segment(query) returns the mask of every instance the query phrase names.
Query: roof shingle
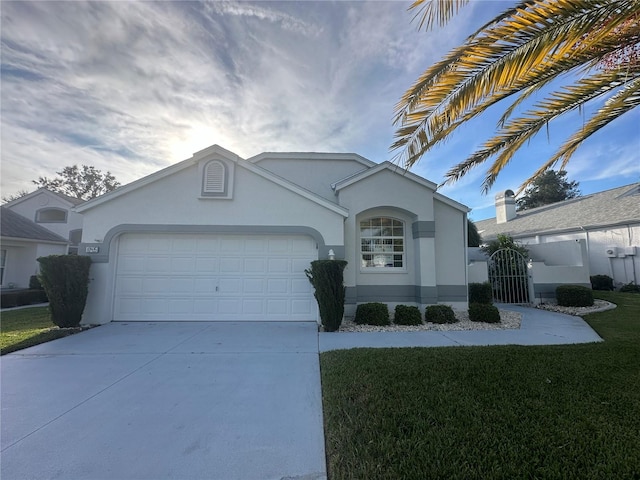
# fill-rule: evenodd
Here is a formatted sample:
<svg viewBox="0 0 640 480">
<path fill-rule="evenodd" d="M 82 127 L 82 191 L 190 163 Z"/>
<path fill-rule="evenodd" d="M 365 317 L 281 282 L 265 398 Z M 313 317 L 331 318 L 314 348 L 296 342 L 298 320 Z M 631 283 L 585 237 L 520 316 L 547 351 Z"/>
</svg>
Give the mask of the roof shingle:
<svg viewBox="0 0 640 480">
<path fill-rule="evenodd" d="M 0 236 L 10 238 L 36 240 L 48 242 L 65 243 L 69 242 L 62 237 L 26 218 L 18 214 L 7 208 L 0 207 Z"/>
<path fill-rule="evenodd" d="M 505 223 L 497 224 L 495 218 L 474 222 L 484 240 L 491 240 L 501 233 L 520 237 L 561 231 L 586 229 L 595 227 L 631 223 L 640 223 L 640 182 L 588 195 L 528 210 L 517 212 L 516 218 Z"/>
</svg>

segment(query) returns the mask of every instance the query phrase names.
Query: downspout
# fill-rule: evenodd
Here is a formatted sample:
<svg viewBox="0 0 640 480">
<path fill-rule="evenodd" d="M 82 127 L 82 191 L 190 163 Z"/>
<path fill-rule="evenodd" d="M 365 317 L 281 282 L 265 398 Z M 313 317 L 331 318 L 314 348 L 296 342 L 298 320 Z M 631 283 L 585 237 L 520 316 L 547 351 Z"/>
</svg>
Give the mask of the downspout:
<svg viewBox="0 0 640 480">
<path fill-rule="evenodd" d="M 636 260 L 636 256 L 631 256 L 632 269 L 633 279 L 633 284 L 638 285 L 637 279 L 636 276 L 636 270 L 635 266 Z M 627 224 L 628 234 L 628 241 L 630 248 L 633 244 L 632 245 L 631 224 Z"/>
<path fill-rule="evenodd" d="M 464 241 L 465 249 L 464 247 L 465 277 L 466 296 L 467 306 L 469 299 L 468 296 L 469 289 L 468 276 L 468 270 L 469 266 L 468 259 L 468 251 L 469 247 L 468 242 L 468 213 L 464 213 L 463 217 L 464 227 L 463 226 L 464 234 Z"/>
</svg>

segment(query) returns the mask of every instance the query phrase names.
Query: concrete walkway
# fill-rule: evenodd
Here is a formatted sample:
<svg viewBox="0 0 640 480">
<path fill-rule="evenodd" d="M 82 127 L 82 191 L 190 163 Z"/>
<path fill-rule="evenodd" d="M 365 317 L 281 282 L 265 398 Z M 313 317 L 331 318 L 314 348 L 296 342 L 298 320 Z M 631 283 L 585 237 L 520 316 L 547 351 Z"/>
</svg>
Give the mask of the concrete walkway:
<svg viewBox="0 0 640 480">
<path fill-rule="evenodd" d="M 603 340 L 582 318 L 538 309 L 510 305 L 500 307 L 523 314 L 521 329 L 457 331 L 384 332 L 344 332 L 338 333 L 320 332 L 319 337 L 319 352 L 355 348 L 420 347 L 460 346 L 515 345 L 549 345 L 599 342 Z"/>
<path fill-rule="evenodd" d="M 325 479 L 326 474 L 316 322 L 280 323 L 202 323 L 114 323 L 4 356 L 0 359 L 2 376 L 1 479 L 127 480 L 190 479 L 250 480 L 281 479 Z"/>
</svg>

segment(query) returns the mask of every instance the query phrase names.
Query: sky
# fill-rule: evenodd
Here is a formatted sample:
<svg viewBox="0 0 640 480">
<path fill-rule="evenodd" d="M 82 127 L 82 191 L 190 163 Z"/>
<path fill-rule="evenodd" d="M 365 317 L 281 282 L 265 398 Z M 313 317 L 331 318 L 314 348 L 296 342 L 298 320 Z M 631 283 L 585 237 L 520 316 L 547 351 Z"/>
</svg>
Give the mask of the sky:
<svg viewBox="0 0 640 480">
<path fill-rule="evenodd" d="M 0 4 L 1 69 L 0 112 L 1 192 L 3 197 L 36 187 L 30 182 L 42 176 L 52 177 L 65 166 L 86 164 L 112 173 L 123 185 L 190 157 L 193 153 L 216 143 L 246 159 L 262 152 L 355 152 L 375 162 L 392 160 L 396 152 L 388 150 L 394 139 L 393 111 L 400 97 L 418 76 L 483 23 L 512 5 L 512 1 L 473 0 L 446 27 L 420 32 L 406 1 L 170 2 L 4 1 Z M 568 179 L 578 181 L 583 195 L 640 181 L 640 111 L 631 111 L 588 140 L 567 166 Z M 439 192 L 470 207 L 473 221 L 495 216 L 494 197 L 500 191 L 517 188 L 594 109 L 593 105 L 551 124 L 548 130 L 521 150 L 486 195 L 480 189 L 486 166 L 475 169 L 457 183 L 440 187 Z M 492 109 L 460 130 L 449 141 L 425 155 L 411 171 L 440 185 L 447 170 L 462 161 L 494 133 L 499 110 Z"/>
</svg>

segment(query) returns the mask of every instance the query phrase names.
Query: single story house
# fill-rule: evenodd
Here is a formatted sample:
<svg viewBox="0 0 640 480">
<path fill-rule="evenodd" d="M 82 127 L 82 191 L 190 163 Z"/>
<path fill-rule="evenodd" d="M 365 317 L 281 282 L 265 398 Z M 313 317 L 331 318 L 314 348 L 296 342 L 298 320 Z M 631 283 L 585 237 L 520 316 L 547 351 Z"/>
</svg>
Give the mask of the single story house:
<svg viewBox="0 0 640 480">
<path fill-rule="evenodd" d="M 39 272 L 39 265 L 36 258 L 56 254 L 67 254 L 68 243 L 66 239 L 5 207 L 0 207 L 0 283 L 3 288 L 28 288 L 30 277 Z"/>
<path fill-rule="evenodd" d="M 246 160 L 216 144 L 195 154 L 190 158 L 75 207 L 84 217 L 80 253 L 92 257 L 91 282 L 83 322 L 96 324 L 114 321 L 275 320 L 319 320 L 312 288 L 304 272 L 313 260 L 333 258 L 348 260 L 344 278 L 346 289 L 346 316 L 353 315 L 357 304 L 374 301 L 422 306 L 443 302 L 462 309 L 467 307 L 466 246 L 466 221 L 468 208 L 436 192 L 436 184 L 387 162 L 377 164 L 353 153 L 263 153 Z"/>
<path fill-rule="evenodd" d="M 43 188 L 39 188 L 35 191 L 9 202 L 5 203 L 3 207 L 21 215 L 67 240 L 69 244 L 69 253 L 76 253 L 82 234 L 82 215 L 72 209 L 85 201 Z"/>
<path fill-rule="evenodd" d="M 590 274 L 610 275 L 618 285 L 630 283 L 640 284 L 640 182 L 559 202 L 523 211 L 516 212 L 514 193 L 511 189 L 496 195 L 496 218 L 474 222 L 484 242 L 495 239 L 499 233 L 507 234 L 525 245 L 531 245 L 555 242 L 583 240 L 586 244 Z"/>
</svg>

